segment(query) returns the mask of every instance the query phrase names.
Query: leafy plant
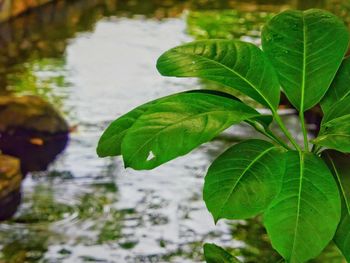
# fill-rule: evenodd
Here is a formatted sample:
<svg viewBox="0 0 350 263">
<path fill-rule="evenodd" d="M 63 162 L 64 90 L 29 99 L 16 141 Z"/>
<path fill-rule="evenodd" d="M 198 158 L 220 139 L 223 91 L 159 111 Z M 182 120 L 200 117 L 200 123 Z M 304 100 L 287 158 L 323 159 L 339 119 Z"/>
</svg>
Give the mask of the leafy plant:
<svg viewBox="0 0 350 263">
<path fill-rule="evenodd" d="M 271 115 L 263 115 L 234 97 L 223 92 L 204 90 L 195 90 L 176 94 L 144 104 L 117 119 L 106 129 L 99 142 L 97 152 L 100 157 L 122 155 L 126 167 L 137 169 L 151 169 L 175 158 L 186 154 L 203 143 L 207 142 L 232 125 L 244 121 L 266 136 L 267 140 L 251 139 L 234 145 L 215 160 L 208 170 L 204 186 L 204 200 L 215 221 L 222 219 L 244 219 L 263 214 L 263 221 L 273 246 L 288 263 L 304 263 L 320 254 L 332 238 L 350 263 L 350 160 L 347 154 L 350 150 L 350 58 L 344 58 L 349 42 L 349 33 L 343 22 L 331 13 L 321 10 L 314 9 L 305 11 L 286 11 L 275 16 L 264 27 L 262 33 L 262 50 L 252 44 L 234 40 L 209 40 L 193 42 L 176 47 L 164 53 L 157 62 L 157 67 L 161 75 L 179 77 L 197 77 L 217 82 L 250 97 L 271 111 Z M 301 147 L 288 130 L 278 112 L 281 89 L 298 111 L 305 144 Z M 313 145 L 311 149 L 303 113 L 320 103 L 324 113 L 319 135 L 312 141 Z M 206 262 L 238 262 L 223 250 L 213 245 L 205 245 Z M 285 141 L 268 128 L 273 120 L 278 124 L 288 141 Z"/>
</svg>

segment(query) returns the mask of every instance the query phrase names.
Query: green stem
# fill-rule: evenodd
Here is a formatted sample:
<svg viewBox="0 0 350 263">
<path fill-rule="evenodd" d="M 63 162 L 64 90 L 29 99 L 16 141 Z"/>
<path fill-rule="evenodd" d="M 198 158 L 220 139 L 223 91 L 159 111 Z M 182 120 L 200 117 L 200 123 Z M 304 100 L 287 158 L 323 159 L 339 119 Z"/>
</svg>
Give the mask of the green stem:
<svg viewBox="0 0 350 263">
<path fill-rule="evenodd" d="M 316 148 L 316 144 L 313 144 L 311 151 L 312 153 L 316 153 L 317 149 Z"/>
<path fill-rule="evenodd" d="M 253 127 L 255 128 L 255 130 L 264 135 L 273 141 L 277 143 L 283 147 L 288 150 L 292 150 L 286 143 L 269 129 L 264 127 L 264 126 L 259 123 L 255 122 L 257 121 L 253 121 L 247 120 L 249 121 L 245 121 Z"/>
<path fill-rule="evenodd" d="M 272 139 L 281 145 L 286 149 L 288 150 L 292 150 L 292 148 L 291 148 L 280 138 L 271 131 L 272 130 L 267 129 L 267 130 L 263 132 L 267 133 L 265 135 Z"/>
<path fill-rule="evenodd" d="M 282 120 L 278 114 L 277 111 L 272 111 L 274 117 L 277 123 L 283 132 L 289 140 L 298 151 L 301 151 L 301 149 L 299 145 L 297 144 L 295 140 L 290 133 L 284 124 Z"/>
<path fill-rule="evenodd" d="M 304 113 L 301 111 L 300 110 L 299 116 L 301 124 L 304 140 L 304 149 L 307 151 L 309 151 L 308 137 L 307 133 L 307 129 L 305 123 L 304 117 Z"/>
<path fill-rule="evenodd" d="M 322 146 L 317 145 L 316 147 L 315 145 L 314 153 L 316 154 L 320 154 L 322 150 Z"/>
</svg>

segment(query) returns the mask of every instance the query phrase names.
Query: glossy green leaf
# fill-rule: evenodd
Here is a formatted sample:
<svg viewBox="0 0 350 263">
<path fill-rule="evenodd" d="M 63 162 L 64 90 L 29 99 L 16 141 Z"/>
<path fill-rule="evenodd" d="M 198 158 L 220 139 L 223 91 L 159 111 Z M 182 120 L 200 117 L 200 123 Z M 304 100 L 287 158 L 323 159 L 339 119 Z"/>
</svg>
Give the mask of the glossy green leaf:
<svg viewBox="0 0 350 263">
<path fill-rule="evenodd" d="M 263 129 L 267 129 L 270 125 L 272 123 L 273 119 L 272 115 L 262 115 L 262 114 L 258 116 L 248 120 L 245 122 L 253 126 L 260 125 Z M 228 98 L 241 102 L 242 102 L 240 99 L 230 94 L 223 92 L 215 90 L 208 90 L 203 89 L 199 90 L 195 90 L 189 91 L 187 92 L 202 93 L 211 94 Z"/>
<path fill-rule="evenodd" d="M 280 94 L 279 85 L 275 71 L 261 50 L 253 44 L 230 40 L 208 40 L 194 42 L 173 48 L 166 52 L 158 59 L 157 68 L 162 75 L 180 77 L 197 77 L 218 82 L 226 86 L 231 87 L 247 95 L 262 104 L 276 110 L 279 104 Z"/>
<path fill-rule="evenodd" d="M 221 218 L 234 219 L 243 219 L 252 217 L 264 211 L 279 191 L 281 186 L 284 169 L 284 156 L 281 149 L 268 142 L 260 140 L 248 140 L 241 143 L 234 145 L 216 159 L 211 165 L 205 178 L 204 191 L 204 200 L 215 221 L 217 221 Z"/>
<path fill-rule="evenodd" d="M 349 263 L 350 261 L 350 156 L 342 153 L 337 152 L 333 150 L 328 150 L 322 153 L 325 160 L 337 181 L 340 194 L 341 194 L 342 206 L 342 213 L 341 220 L 338 226 L 338 228 L 333 240 L 346 258 Z"/>
<path fill-rule="evenodd" d="M 321 105 L 323 112 L 328 112 L 333 106 L 337 102 L 342 100 L 350 95 L 350 57 L 346 57 L 348 58 L 344 59 L 333 81 L 331 86 L 324 97 L 321 102 Z"/>
<path fill-rule="evenodd" d="M 117 119 L 110 124 L 104 132 L 99 140 L 97 148 L 97 153 L 99 157 L 116 156 L 121 155 L 121 144 L 124 137 L 129 129 L 134 123 L 144 112 L 148 110 L 148 108 L 156 101 L 152 101 L 152 102 L 142 105 L 136 108 Z"/>
<path fill-rule="evenodd" d="M 312 139 L 312 143 L 325 147 L 329 149 L 333 149 L 337 150 L 341 152 L 350 153 L 350 117 L 346 120 L 341 120 L 334 122 L 333 121 L 333 125 L 326 127 L 322 127 L 322 129 L 318 137 L 313 140 Z"/>
<path fill-rule="evenodd" d="M 212 244 L 206 243 L 204 246 L 204 253 L 205 259 L 207 263 L 240 263 L 240 261 L 233 256 L 222 248 L 214 244 Z"/>
<path fill-rule="evenodd" d="M 348 30 L 342 21 L 334 15 L 324 10 L 310 9 L 312 10 L 302 11 L 290 10 L 280 13 L 270 20 L 264 28 L 262 34 L 262 46 L 278 73 L 279 79 L 285 93 L 290 101 L 298 110 L 303 112 L 317 104 L 325 94 L 331 83 L 337 71 L 348 48 L 349 36 Z"/>
<path fill-rule="evenodd" d="M 350 96 L 349 96 L 333 104 L 331 109 L 324 114 L 321 125 L 325 127 L 328 127 L 339 121 L 348 119 L 350 115 Z"/>
<path fill-rule="evenodd" d="M 323 146 L 331 149 L 335 149 L 342 152 L 350 152 L 350 96 L 348 96 L 333 105 L 329 111 L 326 111 L 321 124 L 321 128 L 318 137 L 311 141 L 315 144 Z"/>
<path fill-rule="evenodd" d="M 209 141 L 230 126 L 245 120 L 259 116 L 258 112 L 241 102 L 213 94 L 193 92 L 185 92 L 161 100 L 153 105 L 137 119 L 133 125 L 128 131 L 122 142 L 121 149 L 124 161 L 126 167 L 131 167 L 135 169 L 151 169 L 175 158 L 186 154 L 201 144 Z"/>
<path fill-rule="evenodd" d="M 295 152 L 291 151 L 286 153 L 286 170 L 281 191 L 265 213 L 264 219 L 264 223 L 273 246 L 289 263 L 300 263 L 305 262 L 319 255 L 322 251 L 332 239 L 339 223 L 341 210 L 340 204 L 340 198 L 336 183 L 329 169 L 322 159 L 310 153 Z"/>
<path fill-rule="evenodd" d="M 99 141 L 97 148 L 97 153 L 99 157 L 116 156 L 121 155 L 121 145 L 122 141 L 129 129 L 140 116 L 149 109 L 150 106 L 158 102 L 163 99 L 166 99 L 171 96 L 176 96 L 176 94 L 149 102 L 138 107 L 134 109 L 112 122 L 107 128 L 102 135 Z M 257 117 L 246 121 L 247 123 L 256 125 L 260 125 L 266 128 L 271 124 L 272 120 L 272 116 L 266 115 L 260 115 Z M 209 90 L 191 90 L 184 93 L 201 93 L 215 95 L 220 96 L 234 100 L 239 101 L 239 99 L 229 94 L 217 91 Z"/>
</svg>

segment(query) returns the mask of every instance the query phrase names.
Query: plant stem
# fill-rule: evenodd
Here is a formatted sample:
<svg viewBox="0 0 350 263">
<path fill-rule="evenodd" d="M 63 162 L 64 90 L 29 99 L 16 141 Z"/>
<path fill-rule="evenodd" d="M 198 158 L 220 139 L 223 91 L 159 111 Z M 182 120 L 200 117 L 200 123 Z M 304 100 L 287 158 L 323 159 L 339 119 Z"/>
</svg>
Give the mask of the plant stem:
<svg viewBox="0 0 350 263">
<path fill-rule="evenodd" d="M 291 148 L 280 138 L 274 134 L 271 130 L 268 129 L 264 132 L 266 133 L 265 135 L 272 139 L 281 145 L 286 149 L 288 150 L 292 150 L 292 148 Z"/>
<path fill-rule="evenodd" d="M 283 132 L 289 140 L 298 151 L 301 151 L 301 149 L 300 147 L 290 133 L 284 124 L 282 120 L 278 114 L 276 110 L 272 111 L 274 117 L 277 123 Z"/>
<path fill-rule="evenodd" d="M 307 151 L 309 151 L 308 137 L 307 133 L 307 129 L 305 124 L 304 115 L 304 114 L 301 110 L 299 113 L 299 116 L 301 124 L 304 140 L 304 149 Z"/>
<path fill-rule="evenodd" d="M 316 150 L 316 146 L 314 143 L 311 149 L 311 152 L 314 153 L 316 153 L 317 149 Z"/>
<path fill-rule="evenodd" d="M 317 145 L 313 145 L 313 147 L 312 152 L 316 154 L 320 154 L 321 152 L 320 151 L 322 150 L 322 146 Z"/>
<path fill-rule="evenodd" d="M 273 141 L 277 143 L 283 147 L 288 150 L 292 150 L 286 143 L 269 129 L 264 127 L 260 124 L 255 123 L 257 122 L 247 120 L 249 121 L 245 121 L 253 127 L 255 128 L 255 130 L 264 135 Z"/>
</svg>

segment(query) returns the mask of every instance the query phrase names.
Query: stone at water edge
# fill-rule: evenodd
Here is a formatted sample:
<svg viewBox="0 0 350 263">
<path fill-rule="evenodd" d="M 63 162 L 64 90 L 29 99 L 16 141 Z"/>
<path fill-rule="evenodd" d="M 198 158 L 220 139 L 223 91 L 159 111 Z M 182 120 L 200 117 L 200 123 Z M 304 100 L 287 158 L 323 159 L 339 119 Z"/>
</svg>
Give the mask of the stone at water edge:
<svg viewBox="0 0 350 263">
<path fill-rule="evenodd" d="M 6 155 L 0 154 L 0 199 L 4 198 L 5 197 L 11 193 L 11 192 L 19 190 L 21 184 L 22 178 L 22 176 L 20 168 L 20 160 L 16 158 Z"/>
<path fill-rule="evenodd" d="M 59 113 L 47 102 L 41 98 L 36 96 L 0 96 L 0 150 L 4 154 L 17 157 L 21 160 L 21 167 L 23 176 L 30 171 L 45 171 L 47 167 L 56 157 L 60 153 L 65 149 L 69 138 L 69 128 L 67 123 Z"/>
<path fill-rule="evenodd" d="M 50 104 L 41 98 L 36 96 L 0 96 L 0 132 L 10 132 L 14 130 L 22 129 L 32 131 L 44 132 L 52 134 L 59 133 L 68 133 L 69 129 L 67 122 L 63 118 Z"/>
</svg>

